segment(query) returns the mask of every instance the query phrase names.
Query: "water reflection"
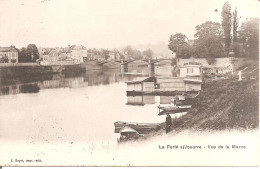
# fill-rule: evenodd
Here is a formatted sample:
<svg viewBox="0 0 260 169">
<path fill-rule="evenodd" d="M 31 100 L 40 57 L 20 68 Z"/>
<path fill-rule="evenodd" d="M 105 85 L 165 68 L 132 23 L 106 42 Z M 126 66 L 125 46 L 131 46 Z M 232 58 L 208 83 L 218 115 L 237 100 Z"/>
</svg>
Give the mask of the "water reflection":
<svg viewBox="0 0 260 169">
<path fill-rule="evenodd" d="M 137 76 L 125 75 L 121 74 L 120 70 L 116 70 L 108 71 L 96 70 L 98 71 L 87 71 L 86 73 L 80 74 L 71 73 L 63 74 L 44 75 L 35 77 L 20 77 L 8 79 L 1 79 L 0 88 L 0 95 L 12 95 L 22 93 L 36 93 L 43 89 L 64 88 L 80 88 L 90 86 L 106 85 L 123 81 L 128 81 L 133 79 Z M 138 75 L 139 77 L 143 75 Z"/>
<path fill-rule="evenodd" d="M 149 95 L 143 95 L 139 96 L 127 96 L 127 104 L 130 105 L 143 105 L 141 106 L 148 104 L 157 104 L 155 105 L 164 104 L 169 104 L 171 103 L 171 99 L 175 96 L 165 96 Z"/>
</svg>

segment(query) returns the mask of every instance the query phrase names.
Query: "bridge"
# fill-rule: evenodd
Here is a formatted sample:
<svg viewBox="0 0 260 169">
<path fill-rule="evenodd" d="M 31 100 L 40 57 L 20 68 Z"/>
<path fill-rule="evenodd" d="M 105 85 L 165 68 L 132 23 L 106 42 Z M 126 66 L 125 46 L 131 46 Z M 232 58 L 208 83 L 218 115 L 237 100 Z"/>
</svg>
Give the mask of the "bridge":
<svg viewBox="0 0 260 169">
<path fill-rule="evenodd" d="M 100 66 L 102 66 L 107 63 L 114 62 L 120 63 L 121 71 L 122 72 L 128 72 L 128 64 L 133 63 L 131 62 L 136 62 L 141 61 L 146 62 L 148 66 L 149 74 L 153 74 L 155 69 L 155 63 L 161 62 L 164 61 L 172 61 L 172 59 L 130 59 L 128 60 L 109 60 L 97 61 L 97 64 Z"/>
<path fill-rule="evenodd" d="M 120 65 L 125 65 L 131 63 L 131 62 L 142 61 L 152 64 L 159 62 L 164 61 L 166 60 L 171 61 L 171 59 L 131 59 L 127 60 L 113 60 L 107 61 L 109 60 L 100 61 L 96 62 L 100 65 L 104 65 L 102 64 L 108 63 L 114 61 L 120 63 L 122 64 Z"/>
</svg>

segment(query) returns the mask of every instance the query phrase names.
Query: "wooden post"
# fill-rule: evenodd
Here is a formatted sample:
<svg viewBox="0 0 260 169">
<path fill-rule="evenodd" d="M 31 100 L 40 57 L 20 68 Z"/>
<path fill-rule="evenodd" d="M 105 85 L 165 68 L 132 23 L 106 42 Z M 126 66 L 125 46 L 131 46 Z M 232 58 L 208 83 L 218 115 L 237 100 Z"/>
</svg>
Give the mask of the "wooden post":
<svg viewBox="0 0 260 169">
<path fill-rule="evenodd" d="M 239 77 L 238 81 L 241 81 L 242 79 L 241 75 L 241 71 L 238 72 Z"/>
</svg>

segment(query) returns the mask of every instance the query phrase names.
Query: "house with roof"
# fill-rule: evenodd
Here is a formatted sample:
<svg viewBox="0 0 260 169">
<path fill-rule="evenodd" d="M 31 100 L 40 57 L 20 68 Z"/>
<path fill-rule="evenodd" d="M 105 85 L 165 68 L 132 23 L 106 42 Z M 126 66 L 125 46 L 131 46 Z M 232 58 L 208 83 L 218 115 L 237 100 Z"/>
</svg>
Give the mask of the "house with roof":
<svg viewBox="0 0 260 169">
<path fill-rule="evenodd" d="M 44 66 L 49 65 L 56 65 L 56 63 L 58 59 L 57 60 L 58 56 L 58 52 L 54 49 L 53 49 L 50 51 L 49 52 L 45 51 L 42 56 L 42 61 L 39 63 L 42 65 L 46 65 Z"/>
<path fill-rule="evenodd" d="M 101 53 L 101 51 L 98 51 L 100 50 L 93 48 L 95 49 L 88 49 L 87 52 L 87 58 L 83 61 L 89 61 L 98 60 L 99 61 L 103 59 L 104 58 Z"/>
<path fill-rule="evenodd" d="M 155 77 L 142 77 L 135 80 L 134 81 L 126 82 L 127 86 L 127 93 L 133 93 L 131 92 L 142 93 L 146 93 L 169 92 L 169 91 L 173 92 L 177 91 L 182 92 L 196 91 L 200 91 L 201 90 L 202 78 L 200 77 L 181 77 L 161 76 L 157 76 Z"/>
<path fill-rule="evenodd" d="M 88 54 L 86 47 L 81 45 L 79 46 L 77 46 L 73 45 L 70 50 L 71 50 L 71 57 L 74 61 L 76 63 L 80 63 L 87 59 L 87 52 Z"/>
<path fill-rule="evenodd" d="M 177 71 L 177 75 L 180 77 L 195 76 L 201 76 L 202 72 L 201 68 L 201 64 L 196 62 L 189 62 L 185 63 L 182 65 L 176 68 L 180 71 Z"/>
<path fill-rule="evenodd" d="M 153 77 L 141 77 L 139 78 L 138 78 L 134 81 L 132 81 L 126 82 L 127 86 L 127 91 L 138 91 L 136 92 L 154 91 L 154 84 L 155 78 Z"/>
<path fill-rule="evenodd" d="M 9 47 L 0 47 L 0 62 L 5 63 L 18 63 L 18 49 L 14 47 L 16 46 L 11 46 Z"/>
<path fill-rule="evenodd" d="M 177 67 L 182 67 L 186 65 L 184 64 L 188 64 L 192 62 L 199 63 L 201 66 L 201 70 L 203 73 L 207 73 L 212 74 L 210 73 L 220 74 L 234 71 L 234 66 L 235 68 L 234 62 L 234 58 L 232 57 L 216 58 L 214 63 L 211 63 L 211 64 L 204 58 L 193 58 L 193 57 L 188 59 L 184 59 L 178 58 L 177 61 Z"/>
</svg>

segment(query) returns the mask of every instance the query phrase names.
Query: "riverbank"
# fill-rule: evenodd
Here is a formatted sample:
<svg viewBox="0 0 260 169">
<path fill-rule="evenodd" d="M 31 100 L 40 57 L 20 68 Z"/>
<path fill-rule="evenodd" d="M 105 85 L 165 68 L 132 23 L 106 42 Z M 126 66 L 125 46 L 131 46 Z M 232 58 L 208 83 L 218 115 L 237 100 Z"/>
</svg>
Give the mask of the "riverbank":
<svg viewBox="0 0 260 169">
<path fill-rule="evenodd" d="M 1 66 L 0 69 L 0 77 L 1 79 L 8 78 L 12 78 L 28 76 L 28 77 L 35 76 L 39 76 L 43 75 L 52 74 L 63 72 L 65 73 L 68 72 L 76 72 L 81 73 L 79 72 L 83 72 L 87 71 L 79 66 L 81 65 L 68 65 L 58 66 L 60 65 L 54 66 L 43 66 L 32 64 L 34 65 L 29 64 L 26 65 L 22 64 L 20 65 L 16 64 L 18 65 L 8 66 Z"/>
<path fill-rule="evenodd" d="M 245 80 L 240 81 L 236 78 L 227 79 L 210 81 L 204 84 L 200 96 L 194 100 L 192 109 L 185 115 L 177 119 L 173 119 L 172 131 L 180 131 L 188 129 L 199 130 L 215 130 L 238 129 L 246 130 L 251 129 L 258 129 L 259 123 L 259 84 L 258 79 L 250 79 L 248 75 Z M 252 67 L 243 74 L 251 73 L 249 74 L 258 77 L 258 71 L 252 72 L 250 71 L 256 68 Z"/>
<path fill-rule="evenodd" d="M 227 78 L 221 79 L 214 79 L 206 80 L 202 87 L 200 95 L 193 100 L 192 107 L 187 113 L 178 118 L 173 118 L 173 123 L 170 134 L 174 135 L 183 131 L 188 130 L 204 132 L 205 131 L 213 131 L 236 130 L 240 130 L 245 131 L 254 130 L 259 128 L 259 97 L 258 64 L 252 64 L 248 65 L 247 69 L 243 71 L 242 75 L 244 78 L 244 80 L 238 81 L 237 75 L 227 75 L 226 74 Z M 166 127 L 162 127 L 159 131 L 152 133 L 148 135 L 149 139 L 152 139 L 152 137 L 160 135 L 161 136 L 165 134 L 164 128 Z M 165 126 L 165 122 L 161 122 L 161 126 Z M 255 79 L 251 79 L 252 76 L 258 77 Z"/>
</svg>

